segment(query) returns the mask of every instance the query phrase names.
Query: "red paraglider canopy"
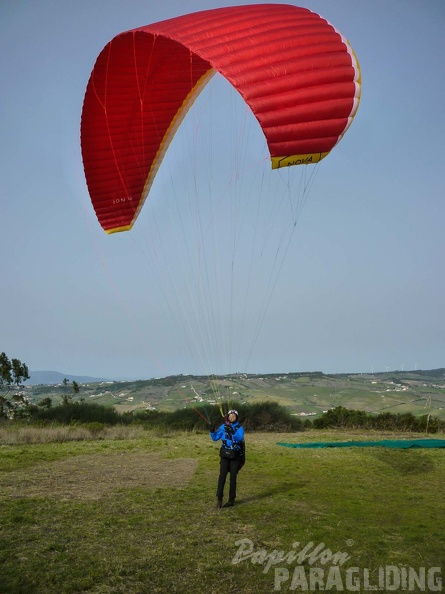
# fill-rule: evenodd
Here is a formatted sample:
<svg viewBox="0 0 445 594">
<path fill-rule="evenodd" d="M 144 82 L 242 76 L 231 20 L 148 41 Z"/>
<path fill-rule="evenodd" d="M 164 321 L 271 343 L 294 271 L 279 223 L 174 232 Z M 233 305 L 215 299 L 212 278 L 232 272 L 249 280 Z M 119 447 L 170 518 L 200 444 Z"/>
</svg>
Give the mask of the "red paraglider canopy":
<svg viewBox="0 0 445 594">
<path fill-rule="evenodd" d="M 259 4 L 215 9 L 181 16 L 119 34 L 100 52 L 87 87 L 82 114 L 81 133 L 82 154 L 89 192 L 100 223 L 107 233 L 131 229 L 144 202 L 163 157 L 175 132 L 194 100 L 213 74 L 218 71 L 238 90 L 255 115 L 267 140 L 273 168 L 317 162 L 326 156 L 347 130 L 357 110 L 360 94 L 360 74 L 357 61 L 349 44 L 335 28 L 318 15 L 305 8 L 282 4 Z"/>
</svg>

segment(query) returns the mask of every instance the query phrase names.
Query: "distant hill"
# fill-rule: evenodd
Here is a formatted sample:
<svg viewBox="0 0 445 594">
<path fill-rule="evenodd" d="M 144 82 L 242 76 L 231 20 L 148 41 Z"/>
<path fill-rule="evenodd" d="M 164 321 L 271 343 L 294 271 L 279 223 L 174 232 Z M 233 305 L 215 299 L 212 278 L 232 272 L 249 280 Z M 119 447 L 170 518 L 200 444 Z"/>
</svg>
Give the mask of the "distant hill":
<svg viewBox="0 0 445 594">
<path fill-rule="evenodd" d="M 46 385 L 61 384 L 66 377 L 70 382 L 75 381 L 79 383 L 91 383 L 105 381 L 110 381 L 105 378 L 97 378 L 86 376 L 80 376 L 65 374 L 55 371 L 29 371 L 30 379 L 26 381 L 26 385 L 39 385 L 41 384 Z"/>
<path fill-rule="evenodd" d="M 80 376 L 62 373 L 55 371 L 29 371 L 30 379 L 26 381 L 26 385 L 48 385 L 61 384 L 66 377 L 70 382 L 75 381 L 82 384 L 89 383 L 108 382 L 113 381 L 118 382 L 125 381 L 133 383 L 139 383 L 144 380 L 152 384 L 164 384 L 167 386 L 172 386 L 177 382 L 189 381 L 193 379 L 209 379 L 204 376 L 195 376 L 191 375 L 187 376 L 181 375 L 155 379 L 137 380 L 132 380 L 128 378 L 100 378 L 88 376 Z M 443 381 L 445 378 L 445 368 L 438 368 L 440 369 L 402 371 L 398 370 L 383 372 L 377 372 L 372 374 L 356 373 L 325 374 L 322 372 L 301 372 L 281 374 L 277 373 L 267 374 L 262 374 L 260 377 L 265 378 L 273 379 L 280 376 L 284 377 L 297 379 L 303 376 L 311 377 L 312 379 L 319 378 L 346 379 L 344 378 L 370 377 L 394 379 L 417 379 L 417 380 L 438 378 Z M 219 376 L 219 379 L 228 379 L 238 377 L 245 375 L 245 378 L 260 378 L 259 374 L 231 374 L 224 376 Z"/>
<path fill-rule="evenodd" d="M 142 380 L 105 379 L 52 372 L 31 372 L 31 382 L 25 384 L 26 394 L 33 404 L 49 397 L 55 404 L 62 403 L 63 395 L 70 394 L 74 400 L 81 399 L 115 409 L 121 413 L 139 410 L 156 410 L 160 412 L 170 412 L 189 406 L 211 407 L 217 404 L 276 402 L 290 411 L 292 415 L 314 418 L 333 408 L 340 406 L 373 414 L 388 412 L 421 416 L 430 415 L 445 420 L 445 368 L 427 370 L 397 370 L 380 373 L 325 374 L 319 371 L 272 374 L 235 374 L 223 376 L 211 376 L 180 375 Z M 80 386 L 79 394 L 73 393 L 72 384 L 65 389 L 62 385 L 65 376 L 71 383 L 74 379 Z"/>
</svg>

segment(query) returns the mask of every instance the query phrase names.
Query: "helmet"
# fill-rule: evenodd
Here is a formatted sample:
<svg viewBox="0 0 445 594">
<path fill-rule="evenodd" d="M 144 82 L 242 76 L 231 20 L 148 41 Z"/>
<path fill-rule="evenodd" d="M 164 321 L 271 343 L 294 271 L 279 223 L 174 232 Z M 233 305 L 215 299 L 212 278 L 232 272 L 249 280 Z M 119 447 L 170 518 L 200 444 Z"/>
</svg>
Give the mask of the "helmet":
<svg viewBox="0 0 445 594">
<path fill-rule="evenodd" d="M 229 416 L 231 414 L 235 414 L 238 419 L 239 414 L 237 413 L 239 412 L 233 409 L 232 409 L 228 411 L 227 416 Z"/>
</svg>

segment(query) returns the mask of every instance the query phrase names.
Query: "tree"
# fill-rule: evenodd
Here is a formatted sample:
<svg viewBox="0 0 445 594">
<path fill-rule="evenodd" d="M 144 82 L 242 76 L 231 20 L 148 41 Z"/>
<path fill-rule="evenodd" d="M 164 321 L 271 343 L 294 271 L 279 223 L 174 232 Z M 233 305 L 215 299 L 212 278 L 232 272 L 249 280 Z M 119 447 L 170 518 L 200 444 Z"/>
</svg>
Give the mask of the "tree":
<svg viewBox="0 0 445 594">
<path fill-rule="evenodd" d="M 73 396 L 70 394 L 66 394 L 65 392 L 62 397 L 62 404 L 66 405 L 72 403 L 73 401 Z M 80 387 L 78 383 L 74 379 L 72 382 L 72 387 L 74 394 L 78 394 L 80 391 Z M 64 388 L 67 388 L 69 384 L 69 381 L 66 377 L 63 381 Z"/>
<path fill-rule="evenodd" d="M 4 388 L 5 386 L 9 389 L 12 383 L 12 363 L 3 351 L 0 355 L 0 388 Z"/>
<path fill-rule="evenodd" d="M 48 409 L 52 407 L 52 399 L 49 397 L 45 397 L 45 398 L 38 402 L 36 405 L 45 409 Z"/>
<path fill-rule="evenodd" d="M 0 418 L 12 418 L 27 405 L 26 400 L 22 394 L 15 393 L 11 398 L 8 398 L 12 388 L 18 388 L 22 387 L 23 382 L 30 378 L 27 365 L 23 363 L 18 359 L 13 358 L 11 360 L 3 351 L 0 355 L 0 389 L 3 393 L 0 396 Z"/>
</svg>

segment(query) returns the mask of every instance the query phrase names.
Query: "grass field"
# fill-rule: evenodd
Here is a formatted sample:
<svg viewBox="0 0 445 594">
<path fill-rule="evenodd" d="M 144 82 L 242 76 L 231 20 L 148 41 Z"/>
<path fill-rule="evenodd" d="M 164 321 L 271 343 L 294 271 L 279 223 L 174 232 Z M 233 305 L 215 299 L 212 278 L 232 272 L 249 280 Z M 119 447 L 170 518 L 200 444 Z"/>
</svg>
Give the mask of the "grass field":
<svg viewBox="0 0 445 594">
<path fill-rule="evenodd" d="M 0 435 L 0 482 L 1 515 L 0 526 L 1 594 L 128 594 L 175 593 L 237 594 L 323 590 L 327 592 L 366 592 L 371 590 L 404 592 L 442 591 L 438 569 L 445 573 L 445 450 L 394 450 L 379 448 L 293 449 L 276 446 L 276 442 L 351 440 L 414 437 L 409 435 L 316 430 L 295 434 L 247 434 L 247 462 L 239 476 L 237 504 L 232 509 L 215 509 L 215 492 L 218 469 L 218 447 L 206 434 L 186 433 L 167 434 L 116 428 L 93 439 L 80 429 L 64 429 L 23 431 L 15 441 Z M 294 552 L 294 558 L 273 559 L 272 552 Z"/>
</svg>

